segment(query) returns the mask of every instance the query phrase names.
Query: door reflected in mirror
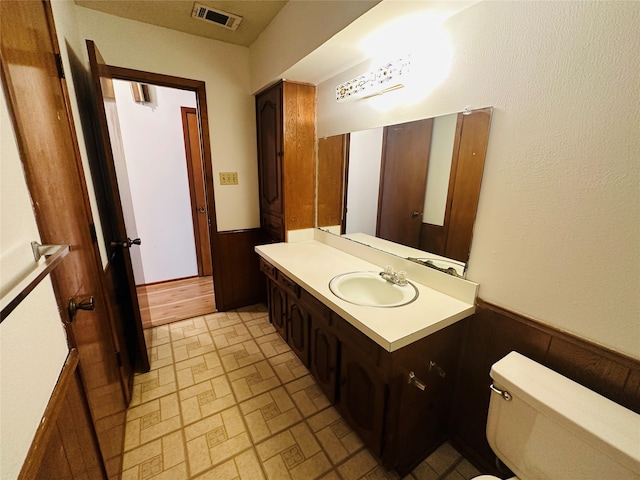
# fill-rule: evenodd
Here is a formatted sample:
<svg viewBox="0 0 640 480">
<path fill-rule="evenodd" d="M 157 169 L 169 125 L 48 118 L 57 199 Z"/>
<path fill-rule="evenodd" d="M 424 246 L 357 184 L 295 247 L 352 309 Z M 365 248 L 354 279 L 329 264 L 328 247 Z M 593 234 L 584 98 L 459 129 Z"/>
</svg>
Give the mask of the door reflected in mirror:
<svg viewBox="0 0 640 480">
<path fill-rule="evenodd" d="M 427 259 L 430 267 L 435 262 L 442 268 L 450 258 L 456 266 L 456 272 L 465 271 L 469 256 L 487 146 L 492 107 L 431 118 L 323 138 L 318 141 L 318 227 L 406 258 Z M 395 248 L 393 244 L 402 245 L 410 249 Z"/>
</svg>

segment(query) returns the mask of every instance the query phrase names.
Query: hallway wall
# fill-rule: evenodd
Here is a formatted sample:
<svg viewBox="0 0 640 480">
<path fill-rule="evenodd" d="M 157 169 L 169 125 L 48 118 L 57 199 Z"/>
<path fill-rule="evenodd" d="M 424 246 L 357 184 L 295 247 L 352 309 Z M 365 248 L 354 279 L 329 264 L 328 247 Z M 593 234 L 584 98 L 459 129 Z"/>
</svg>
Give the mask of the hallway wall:
<svg viewBox="0 0 640 480">
<path fill-rule="evenodd" d="M 143 241 L 139 247 L 143 263 L 139 266 L 133 265 L 137 285 L 153 283 L 198 275 L 183 131 L 180 107 L 196 107 L 196 98 L 194 92 L 149 85 L 151 101 L 145 104 L 134 103 L 130 82 L 114 80 L 114 86 L 126 163 L 127 177 L 132 203 L 131 215 L 134 219 L 136 235 Z"/>
</svg>

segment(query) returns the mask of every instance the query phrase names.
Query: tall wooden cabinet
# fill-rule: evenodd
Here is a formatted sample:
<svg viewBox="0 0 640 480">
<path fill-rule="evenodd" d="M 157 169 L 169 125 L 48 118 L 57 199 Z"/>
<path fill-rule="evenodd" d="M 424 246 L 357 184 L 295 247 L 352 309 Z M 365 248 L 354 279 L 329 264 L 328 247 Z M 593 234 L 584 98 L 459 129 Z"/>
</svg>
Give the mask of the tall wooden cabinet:
<svg viewBox="0 0 640 480">
<path fill-rule="evenodd" d="M 314 227 L 315 217 L 315 86 L 285 81 L 281 81 L 256 96 L 256 113 L 258 153 L 260 210 L 262 238 L 264 243 L 285 242 L 287 231 Z"/>
</svg>

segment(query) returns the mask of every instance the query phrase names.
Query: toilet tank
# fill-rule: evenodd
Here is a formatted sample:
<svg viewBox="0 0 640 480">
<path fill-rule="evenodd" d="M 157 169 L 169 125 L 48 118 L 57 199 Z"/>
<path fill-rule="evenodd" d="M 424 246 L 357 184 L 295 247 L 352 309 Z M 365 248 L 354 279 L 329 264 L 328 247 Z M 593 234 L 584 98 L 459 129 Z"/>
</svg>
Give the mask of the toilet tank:
<svg viewBox="0 0 640 480">
<path fill-rule="evenodd" d="M 487 438 L 494 452 L 521 480 L 601 480 L 640 479 L 640 415 L 629 410 L 541 365 L 516 352 L 512 352 L 492 366 L 491 373 L 496 388 L 508 392 L 511 399 L 507 400 L 498 393 L 492 391 L 487 424 Z"/>
</svg>

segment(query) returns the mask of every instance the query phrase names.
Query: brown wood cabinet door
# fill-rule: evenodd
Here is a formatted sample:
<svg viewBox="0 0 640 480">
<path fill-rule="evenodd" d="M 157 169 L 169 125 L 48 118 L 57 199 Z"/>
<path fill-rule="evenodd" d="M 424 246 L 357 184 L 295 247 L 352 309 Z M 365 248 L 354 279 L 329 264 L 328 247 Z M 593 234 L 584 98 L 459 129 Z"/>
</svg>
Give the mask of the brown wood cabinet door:
<svg viewBox="0 0 640 480">
<path fill-rule="evenodd" d="M 276 282 L 268 278 L 269 298 L 270 302 L 269 309 L 270 318 L 273 325 L 282 338 L 286 341 L 287 339 L 287 320 L 286 315 L 287 303 L 286 294 Z"/>
<path fill-rule="evenodd" d="M 427 119 L 385 127 L 384 132 L 378 212 L 377 236 L 385 239 L 416 248 L 419 246 L 431 142 L 433 119 Z"/>
<path fill-rule="evenodd" d="M 257 97 L 256 102 L 259 175 L 260 206 L 262 212 L 283 214 L 283 201 L 282 166 L 283 159 L 282 132 L 283 128 L 282 119 L 282 85 L 278 84 Z"/>
<path fill-rule="evenodd" d="M 392 437 L 389 447 L 395 450 L 395 465 L 399 472 L 413 468 L 416 459 L 422 458 L 442 443 L 449 433 L 452 406 L 454 402 L 454 393 L 464 330 L 464 322 L 459 322 L 434 333 L 403 349 L 397 350 L 397 378 L 401 379 L 399 389 L 399 401 L 396 407 L 397 419 L 387 433 L 387 438 Z M 423 390 L 408 382 L 409 372 L 414 372 L 415 376 L 427 387 Z"/>
<path fill-rule="evenodd" d="M 10 108 L 18 145 L 41 239 L 44 244 L 71 244 L 71 251 L 51 275 L 56 299 L 65 324 L 70 345 L 78 349 L 79 365 L 101 453 L 110 477 L 118 477 L 121 469 L 126 408 L 125 397 L 116 355 L 120 340 L 114 332 L 107 309 L 98 250 L 92 236 L 93 221 L 64 78 L 60 75 L 57 58 L 59 53 L 50 5 L 46 2 L 4 2 L 0 3 L 0 51 L 3 87 Z M 80 311 L 73 317 L 68 315 L 67 307 L 70 298 L 83 299 L 93 295 L 95 307 L 93 311 Z"/>
<path fill-rule="evenodd" d="M 296 300 L 289 297 L 287 320 L 288 326 L 288 344 L 305 366 L 309 366 L 309 350 L 308 346 L 309 338 L 309 318 L 306 309 Z"/>
<path fill-rule="evenodd" d="M 338 343 L 336 337 L 328 329 L 325 321 L 312 313 L 310 320 L 310 368 L 317 382 L 332 403 L 336 402 L 337 369 L 338 357 Z"/>
<path fill-rule="evenodd" d="M 375 454 L 380 455 L 382 450 L 382 441 L 387 387 L 376 370 L 369 366 L 367 361 L 360 352 L 342 343 L 341 348 L 341 371 L 339 409 L 352 428 L 358 433 L 365 443 Z"/>
</svg>

